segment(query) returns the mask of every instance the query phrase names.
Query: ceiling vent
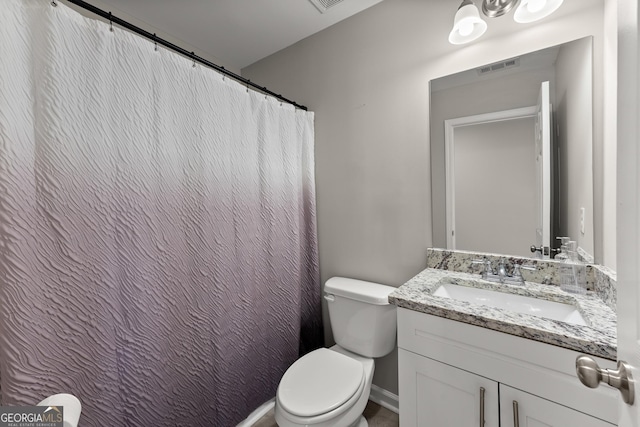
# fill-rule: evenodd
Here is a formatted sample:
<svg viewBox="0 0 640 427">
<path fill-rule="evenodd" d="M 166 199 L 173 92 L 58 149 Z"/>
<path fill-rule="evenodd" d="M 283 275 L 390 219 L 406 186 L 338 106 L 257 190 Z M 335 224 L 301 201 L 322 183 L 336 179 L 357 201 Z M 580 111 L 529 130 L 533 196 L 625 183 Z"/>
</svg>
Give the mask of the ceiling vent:
<svg viewBox="0 0 640 427">
<path fill-rule="evenodd" d="M 345 0 L 308 0 L 320 11 L 318 12 L 323 13 L 330 8 L 340 3 Z"/>
<path fill-rule="evenodd" d="M 487 65 L 479 68 L 477 70 L 478 75 L 482 75 L 515 67 L 518 67 L 520 64 L 520 58 L 515 58 L 504 61 Z"/>
</svg>

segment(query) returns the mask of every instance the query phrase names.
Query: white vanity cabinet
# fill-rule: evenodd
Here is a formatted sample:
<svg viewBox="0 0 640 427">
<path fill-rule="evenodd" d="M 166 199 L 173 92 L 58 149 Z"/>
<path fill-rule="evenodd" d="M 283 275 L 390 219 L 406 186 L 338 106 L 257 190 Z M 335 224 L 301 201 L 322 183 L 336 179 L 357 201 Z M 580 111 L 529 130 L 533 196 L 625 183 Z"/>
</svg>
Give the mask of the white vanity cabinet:
<svg viewBox="0 0 640 427">
<path fill-rule="evenodd" d="M 580 383 L 575 374 L 575 359 L 580 353 L 563 348 L 399 307 L 398 317 L 400 427 L 512 427 L 573 427 L 611 427 L 617 423 L 617 390 L 602 386 L 596 389 L 588 389 Z M 601 367 L 613 368 L 616 362 L 595 357 Z M 513 401 L 518 402 L 518 424 L 514 424 Z"/>
</svg>

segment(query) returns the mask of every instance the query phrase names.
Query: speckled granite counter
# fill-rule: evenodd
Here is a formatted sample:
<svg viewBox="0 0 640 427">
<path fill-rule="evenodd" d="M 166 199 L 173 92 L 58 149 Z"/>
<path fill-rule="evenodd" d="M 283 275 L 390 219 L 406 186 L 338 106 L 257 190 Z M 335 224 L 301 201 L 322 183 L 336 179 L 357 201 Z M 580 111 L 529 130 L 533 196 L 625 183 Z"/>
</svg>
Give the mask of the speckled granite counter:
<svg viewBox="0 0 640 427">
<path fill-rule="evenodd" d="M 512 270 L 514 264 L 536 266 L 536 271 L 526 271 L 522 273 L 526 280 L 542 284 L 559 285 L 558 266 L 559 262 L 552 260 L 544 260 L 497 254 L 433 248 L 428 248 L 427 253 L 427 268 L 434 268 L 442 270 L 454 271 L 473 274 L 480 272 L 480 267 L 472 263 L 474 259 L 486 259 L 491 261 L 494 267 L 500 261 L 505 262 L 508 270 Z M 587 263 L 587 288 L 596 292 L 599 297 L 615 312 L 617 294 L 616 289 L 616 273 L 600 265 Z"/>
<path fill-rule="evenodd" d="M 616 361 L 616 313 L 592 290 L 585 295 L 568 294 L 555 285 L 526 282 L 524 286 L 502 284 L 481 280 L 480 275 L 441 269 L 428 268 L 394 291 L 389 297 L 389 301 L 397 306 L 518 336 L 566 348 Z M 431 295 L 444 281 L 465 286 L 470 286 L 506 292 L 574 305 L 580 312 L 588 326 L 577 325 L 466 302 Z"/>
</svg>

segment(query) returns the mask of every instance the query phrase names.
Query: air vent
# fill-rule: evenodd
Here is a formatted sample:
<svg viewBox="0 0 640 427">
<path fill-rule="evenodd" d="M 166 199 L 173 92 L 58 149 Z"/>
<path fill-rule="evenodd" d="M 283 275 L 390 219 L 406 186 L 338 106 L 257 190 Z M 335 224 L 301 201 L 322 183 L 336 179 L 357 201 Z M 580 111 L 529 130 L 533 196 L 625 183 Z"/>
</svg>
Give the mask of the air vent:
<svg viewBox="0 0 640 427">
<path fill-rule="evenodd" d="M 340 3 L 345 0 L 309 0 L 318 10 L 321 13 L 323 13 L 330 8 Z"/>
<path fill-rule="evenodd" d="M 517 67 L 521 64 L 519 58 L 513 58 L 515 59 L 510 59 L 506 61 L 496 63 L 487 65 L 479 68 L 477 70 L 478 75 L 484 75 L 488 73 L 504 70 L 510 68 Z"/>
</svg>

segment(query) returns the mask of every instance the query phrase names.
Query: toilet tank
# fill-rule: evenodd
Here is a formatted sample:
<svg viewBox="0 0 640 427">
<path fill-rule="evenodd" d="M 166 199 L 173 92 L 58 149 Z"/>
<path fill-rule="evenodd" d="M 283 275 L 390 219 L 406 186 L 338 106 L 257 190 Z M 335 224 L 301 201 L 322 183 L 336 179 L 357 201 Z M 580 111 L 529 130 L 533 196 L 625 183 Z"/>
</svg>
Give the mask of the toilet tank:
<svg viewBox="0 0 640 427">
<path fill-rule="evenodd" d="M 325 284 L 324 297 L 327 301 L 331 325 L 335 341 L 341 347 L 359 355 L 372 358 L 381 357 L 391 352 L 396 344 L 396 307 L 388 303 L 388 295 L 396 289 L 393 287 L 354 279 L 335 277 L 328 280 Z"/>
</svg>

